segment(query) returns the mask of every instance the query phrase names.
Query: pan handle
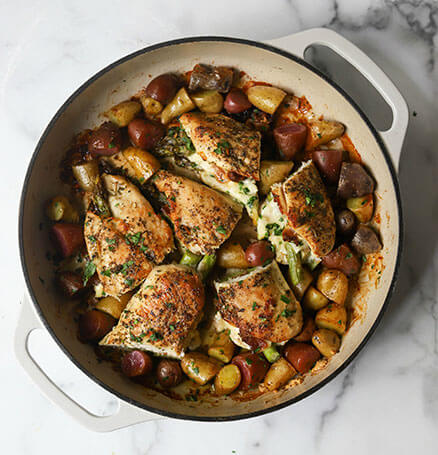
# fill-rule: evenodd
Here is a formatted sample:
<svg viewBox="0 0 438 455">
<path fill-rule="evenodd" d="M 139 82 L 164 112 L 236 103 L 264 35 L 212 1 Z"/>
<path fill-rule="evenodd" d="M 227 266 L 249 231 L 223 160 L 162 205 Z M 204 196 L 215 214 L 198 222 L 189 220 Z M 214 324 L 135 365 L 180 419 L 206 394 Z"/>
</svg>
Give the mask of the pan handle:
<svg viewBox="0 0 438 455">
<path fill-rule="evenodd" d="M 400 92 L 389 78 L 367 55 L 352 43 L 337 33 L 329 29 L 323 28 L 315 28 L 292 35 L 269 41 L 266 43 L 285 50 L 303 58 L 305 50 L 310 46 L 314 44 L 325 45 L 337 53 L 355 67 L 374 87 L 381 95 L 391 108 L 393 113 L 393 121 L 391 126 L 388 130 L 379 132 L 391 156 L 395 168 L 398 172 L 401 151 L 408 124 L 409 114 L 407 104 Z"/>
<path fill-rule="evenodd" d="M 76 402 L 57 386 L 46 374 L 31 355 L 28 348 L 28 338 L 31 332 L 36 329 L 42 329 L 43 326 L 36 314 L 27 298 L 25 296 L 22 301 L 22 308 L 15 334 L 14 345 L 16 357 L 21 365 L 34 382 L 38 385 L 40 389 L 50 400 L 56 404 L 75 420 L 90 430 L 98 432 L 109 432 L 132 425 L 143 422 L 160 419 L 162 417 L 140 409 L 120 400 L 118 409 L 115 414 L 108 416 L 97 416 L 91 413 Z"/>
</svg>

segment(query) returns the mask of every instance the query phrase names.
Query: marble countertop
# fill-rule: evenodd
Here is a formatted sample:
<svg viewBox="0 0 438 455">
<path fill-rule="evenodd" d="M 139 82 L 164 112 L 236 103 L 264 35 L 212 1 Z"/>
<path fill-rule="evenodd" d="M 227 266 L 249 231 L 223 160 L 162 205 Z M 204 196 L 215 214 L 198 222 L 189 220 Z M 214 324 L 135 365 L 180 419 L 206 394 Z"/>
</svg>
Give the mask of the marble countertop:
<svg viewBox="0 0 438 455">
<path fill-rule="evenodd" d="M 0 289 L 0 365 L 3 393 L 0 439 L 4 454 L 93 453 L 118 454 L 170 454 L 175 450 L 180 454 L 230 454 L 249 455 L 294 452 L 308 454 L 335 454 L 353 450 L 358 455 L 376 453 L 438 453 L 438 256 L 437 252 L 438 182 L 438 85 L 437 44 L 438 4 L 430 0 L 352 0 L 276 1 L 251 0 L 211 2 L 160 0 L 53 2 L 49 0 L 23 1 L 3 0 L 0 4 L 0 126 L 4 143 L 3 152 L 14 158 L 4 160 L 1 188 L 4 223 L 2 227 L 2 285 Z M 55 111 L 78 86 L 101 68 L 124 55 L 152 43 L 192 35 L 219 35 L 268 40 L 316 26 L 326 26 L 343 34 L 373 58 L 396 83 L 410 106 L 410 124 L 401 159 L 400 176 L 406 224 L 405 248 L 399 282 L 389 309 L 377 331 L 359 357 L 340 375 L 317 393 L 293 406 L 269 415 L 246 421 L 208 424 L 166 420 L 138 425 L 108 434 L 95 434 L 81 427 L 43 397 L 15 360 L 12 341 L 20 306 L 23 284 L 18 256 L 16 221 L 20 191 L 27 165 L 38 138 Z M 115 405 L 114 399 L 95 385 L 68 363 L 46 333 L 38 331 L 31 338 L 31 349 L 58 384 L 93 411 L 105 414 L 111 413 Z M 379 123 L 382 111 L 362 96 L 364 107 L 374 121 Z M 361 102 L 362 91 L 350 83 L 347 90 Z"/>
</svg>

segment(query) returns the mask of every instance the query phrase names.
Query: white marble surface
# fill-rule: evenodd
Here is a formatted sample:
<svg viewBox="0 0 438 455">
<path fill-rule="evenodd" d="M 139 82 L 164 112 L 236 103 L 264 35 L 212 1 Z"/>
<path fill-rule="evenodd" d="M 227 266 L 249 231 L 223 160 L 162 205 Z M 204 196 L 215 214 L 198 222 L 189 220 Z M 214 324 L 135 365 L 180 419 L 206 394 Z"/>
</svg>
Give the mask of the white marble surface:
<svg viewBox="0 0 438 455">
<path fill-rule="evenodd" d="M 3 211 L 1 260 L 0 315 L 0 371 L 3 404 L 0 419 L 0 438 L 3 454 L 77 454 L 81 453 L 138 454 L 232 454 L 248 455 L 293 452 L 307 454 L 345 453 L 352 450 L 358 455 L 374 453 L 397 454 L 413 453 L 438 454 L 438 256 L 436 252 L 438 212 L 438 127 L 438 77 L 437 44 L 438 4 L 430 0 L 337 0 L 300 0 L 280 1 L 248 0 L 211 2 L 167 0 L 98 1 L 2 0 L 0 4 L 0 123 L 3 159 L 1 189 Z M 260 40 L 275 38 L 314 26 L 328 26 L 342 33 L 369 54 L 390 76 L 400 88 L 410 105 L 411 121 L 403 152 L 400 175 L 406 219 L 406 244 L 399 284 L 391 304 L 379 328 L 357 360 L 343 373 L 317 393 L 294 406 L 264 417 L 233 423 L 207 424 L 171 421 L 143 424 L 109 434 L 95 434 L 81 427 L 44 398 L 20 368 L 14 357 L 12 342 L 23 286 L 18 257 L 16 222 L 19 195 L 26 167 L 39 136 L 54 113 L 69 94 L 95 72 L 119 57 L 152 43 L 183 36 L 207 34 L 228 35 Z M 112 413 L 114 401 L 69 365 L 45 333 L 36 333 L 32 340 L 33 349 L 58 383 L 93 410 L 102 413 Z"/>
</svg>

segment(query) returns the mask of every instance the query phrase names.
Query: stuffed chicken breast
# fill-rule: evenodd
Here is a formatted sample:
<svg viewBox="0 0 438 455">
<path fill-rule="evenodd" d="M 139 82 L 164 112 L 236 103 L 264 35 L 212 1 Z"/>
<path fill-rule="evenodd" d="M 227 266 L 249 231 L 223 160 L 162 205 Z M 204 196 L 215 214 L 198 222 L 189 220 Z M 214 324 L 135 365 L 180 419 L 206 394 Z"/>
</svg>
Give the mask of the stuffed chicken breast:
<svg viewBox="0 0 438 455">
<path fill-rule="evenodd" d="M 175 175 L 167 171 L 159 171 L 153 179 L 156 188 L 166 196 L 167 202 L 163 209 L 174 225 L 175 235 L 183 246 L 195 254 L 209 254 L 219 247 L 231 234 L 241 216 L 241 207 L 228 197 L 202 184 L 181 176 Z"/>
<path fill-rule="evenodd" d="M 258 204 L 257 188 L 256 183 L 260 178 L 261 134 L 241 123 L 221 114 L 187 113 L 180 117 L 180 124 L 193 144 L 195 152 L 187 155 L 187 159 L 195 166 L 203 182 L 212 187 L 228 194 L 245 206 L 251 218 L 255 220 L 257 216 Z"/>
<path fill-rule="evenodd" d="M 270 263 L 263 267 L 258 267 L 245 274 L 222 281 L 215 281 L 215 286 L 219 300 L 218 304 L 220 317 L 225 323 L 224 328 L 230 329 L 230 337 L 237 344 L 246 348 L 264 348 L 273 343 L 283 344 L 300 332 L 302 327 L 302 311 L 299 303 L 290 289 L 275 260 Z"/>
<path fill-rule="evenodd" d="M 276 247 L 277 260 L 283 264 L 287 263 L 286 243 L 290 243 L 296 251 L 300 252 L 302 259 L 312 267 L 319 263 L 321 258 L 330 252 L 334 246 L 336 230 L 333 210 L 320 176 L 312 161 L 307 161 L 294 173 L 282 183 L 273 185 L 270 193 L 261 208 L 257 229 L 259 239 L 267 238 Z"/>
<path fill-rule="evenodd" d="M 201 318 L 204 304 L 204 289 L 198 274 L 188 266 L 178 265 L 162 265 L 154 268 L 135 295 L 131 298 L 122 314 L 117 326 L 99 343 L 104 346 L 110 346 L 125 349 L 138 349 L 152 352 L 164 356 L 176 358 L 182 358 L 186 347 L 190 343 L 197 325 Z"/>
</svg>

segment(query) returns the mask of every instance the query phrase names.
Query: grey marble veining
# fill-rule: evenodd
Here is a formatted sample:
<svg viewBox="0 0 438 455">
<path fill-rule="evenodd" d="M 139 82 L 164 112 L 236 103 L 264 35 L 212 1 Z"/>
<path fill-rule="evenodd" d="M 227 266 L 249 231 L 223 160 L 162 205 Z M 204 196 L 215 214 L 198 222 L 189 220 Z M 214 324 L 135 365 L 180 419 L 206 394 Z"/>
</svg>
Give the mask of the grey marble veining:
<svg viewBox="0 0 438 455">
<path fill-rule="evenodd" d="M 390 454 L 421 453 L 426 455 L 438 453 L 438 227 L 438 89 L 437 46 L 438 2 L 428 0 L 393 1 L 375 0 L 298 0 L 267 2 L 260 0 L 209 2 L 171 0 L 118 2 L 67 2 L 3 0 L 0 5 L 0 125 L 5 159 L 3 167 L 2 190 L 3 217 L 2 230 L 2 285 L 0 289 L 0 370 L 4 395 L 0 435 L 3 451 L 9 454 L 91 453 L 122 454 L 218 454 L 263 455 L 277 453 L 334 454 L 354 450 L 355 454 L 385 453 Z M 188 35 L 216 34 L 267 40 L 316 26 L 327 26 L 338 31 L 356 44 L 376 61 L 400 88 L 410 107 L 410 123 L 401 158 L 400 180 L 405 218 L 405 247 L 399 281 L 393 298 L 379 328 L 354 363 L 324 388 L 294 406 L 260 418 L 232 423 L 206 424 L 165 420 L 139 425 L 109 434 L 94 434 L 80 427 L 42 396 L 18 366 L 13 356 L 12 339 L 23 285 L 18 261 L 16 221 L 19 192 L 29 158 L 43 129 L 61 103 L 83 82 L 111 61 L 151 43 Z M 65 389 L 98 412 L 111 413 L 115 405 L 112 397 L 95 386 L 68 364 L 58 367 L 63 360 L 47 335 L 35 338 L 35 353 Z M 330 67 L 330 60 L 324 67 L 336 77 L 343 72 Z M 379 110 L 377 101 L 366 106 L 372 118 L 372 108 Z M 362 92 L 350 94 L 360 102 Z"/>
</svg>

